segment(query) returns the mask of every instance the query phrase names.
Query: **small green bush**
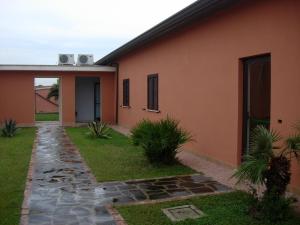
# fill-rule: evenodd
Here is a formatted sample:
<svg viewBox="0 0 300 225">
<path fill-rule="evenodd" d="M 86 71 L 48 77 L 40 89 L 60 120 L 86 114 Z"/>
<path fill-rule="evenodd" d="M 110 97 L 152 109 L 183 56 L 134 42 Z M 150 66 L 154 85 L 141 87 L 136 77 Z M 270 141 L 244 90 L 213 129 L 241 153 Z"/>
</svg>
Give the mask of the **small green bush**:
<svg viewBox="0 0 300 225">
<path fill-rule="evenodd" d="M 4 125 L 2 129 L 2 136 L 7 137 L 12 137 L 16 135 L 16 131 L 18 130 L 17 125 L 15 120 L 9 119 L 4 121 Z"/>
<path fill-rule="evenodd" d="M 179 126 L 179 121 L 167 117 L 166 119 L 162 119 L 158 121 L 153 122 L 149 120 L 143 120 L 136 125 L 131 131 L 133 144 L 141 146 L 144 150 L 146 156 L 151 163 L 155 163 L 170 164 L 176 162 L 176 155 L 181 145 L 191 140 L 190 134 L 181 128 Z"/>
<path fill-rule="evenodd" d="M 284 196 L 278 196 L 277 191 L 278 190 L 273 190 L 275 191 L 272 191 L 267 194 L 265 194 L 259 203 L 258 209 L 259 209 L 261 215 L 261 219 L 268 219 L 271 223 L 275 223 L 277 222 L 286 220 L 290 215 L 291 217 L 291 208 L 290 206 L 293 201 L 292 198 L 287 198 Z"/>
<path fill-rule="evenodd" d="M 89 132 L 87 133 L 91 136 L 99 138 L 104 138 L 106 139 L 111 138 L 110 133 L 110 129 L 105 123 L 99 122 L 94 121 L 94 122 L 89 123 L 88 126 Z"/>
<path fill-rule="evenodd" d="M 148 135 L 150 135 L 151 134 L 147 134 L 152 130 L 155 129 L 154 124 L 154 123 L 149 120 L 143 119 L 145 120 L 140 121 L 136 126 L 131 129 L 131 133 L 132 133 L 131 139 L 134 145 L 139 145 L 142 143 L 144 138 Z"/>
<path fill-rule="evenodd" d="M 279 222 L 287 220 L 292 214 L 292 211 L 290 206 L 292 202 L 293 203 L 297 201 L 297 200 L 291 197 L 287 198 L 283 196 L 278 195 L 277 190 L 275 190 L 264 194 L 261 198 L 257 195 L 256 191 L 249 196 L 250 197 L 249 206 L 249 213 L 252 217 L 257 219 L 263 221 L 263 220 L 268 222 L 268 224 L 276 224 Z"/>
</svg>

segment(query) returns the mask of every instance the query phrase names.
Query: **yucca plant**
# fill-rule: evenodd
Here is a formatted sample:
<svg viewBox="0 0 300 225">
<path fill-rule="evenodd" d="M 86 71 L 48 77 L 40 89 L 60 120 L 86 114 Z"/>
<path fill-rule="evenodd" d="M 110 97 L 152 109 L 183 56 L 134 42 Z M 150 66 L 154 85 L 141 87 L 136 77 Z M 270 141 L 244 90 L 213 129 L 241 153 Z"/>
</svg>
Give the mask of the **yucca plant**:
<svg viewBox="0 0 300 225">
<path fill-rule="evenodd" d="M 238 169 L 233 176 L 238 179 L 238 183 L 242 181 L 246 181 L 251 183 L 251 185 L 264 185 L 266 188 L 260 201 L 258 201 L 257 207 L 264 215 L 271 216 L 270 220 L 275 221 L 279 220 L 283 218 L 283 212 L 286 212 L 288 204 L 284 202 L 284 196 L 287 186 L 290 182 L 291 174 L 290 170 L 292 158 L 299 158 L 300 150 L 300 126 L 296 125 L 296 133 L 283 141 L 284 145 L 278 148 L 278 142 L 282 140 L 278 132 L 274 131 L 270 131 L 263 126 L 257 126 L 253 131 L 250 138 L 250 149 L 249 154 L 245 156 L 245 160 Z M 274 208 L 274 204 L 280 205 L 286 208 L 279 208 L 281 207 Z M 274 211 L 276 208 L 277 212 Z"/>
<path fill-rule="evenodd" d="M 166 119 L 162 119 L 158 121 L 153 122 L 149 120 L 144 120 L 139 123 L 131 130 L 133 143 L 141 146 L 144 150 L 144 152 L 149 161 L 152 163 L 173 164 L 176 160 L 176 155 L 181 145 L 191 140 L 190 134 L 186 131 L 179 127 L 179 121 L 167 117 Z"/>
<path fill-rule="evenodd" d="M 12 137 L 16 135 L 16 131 L 18 130 L 16 121 L 11 119 L 7 120 L 5 120 L 4 123 L 2 130 L 2 136 L 7 137 Z"/>
<path fill-rule="evenodd" d="M 110 132 L 110 128 L 106 124 L 102 122 L 95 121 L 88 124 L 89 134 L 90 135 L 99 138 L 104 138 L 106 139 L 111 138 Z"/>
</svg>

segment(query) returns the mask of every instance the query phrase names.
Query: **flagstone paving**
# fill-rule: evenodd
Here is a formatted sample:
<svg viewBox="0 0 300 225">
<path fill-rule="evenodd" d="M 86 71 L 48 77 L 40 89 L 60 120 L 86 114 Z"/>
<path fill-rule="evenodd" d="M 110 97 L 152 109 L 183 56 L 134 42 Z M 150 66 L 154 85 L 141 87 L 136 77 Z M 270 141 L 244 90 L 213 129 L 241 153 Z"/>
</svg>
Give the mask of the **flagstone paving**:
<svg viewBox="0 0 300 225">
<path fill-rule="evenodd" d="M 33 169 L 32 186 L 28 201 L 29 214 L 28 215 L 28 225 L 112 225 L 116 223 L 108 211 L 105 206 L 111 204 L 119 204 L 155 200 L 167 199 L 182 196 L 191 196 L 199 194 L 222 192 L 230 191 L 229 188 L 211 179 L 200 174 L 193 174 L 195 175 L 130 181 L 97 183 L 94 177 L 84 163 L 80 155 L 65 133 L 64 129 L 57 124 L 40 124 L 38 129 L 35 161 Z"/>
</svg>

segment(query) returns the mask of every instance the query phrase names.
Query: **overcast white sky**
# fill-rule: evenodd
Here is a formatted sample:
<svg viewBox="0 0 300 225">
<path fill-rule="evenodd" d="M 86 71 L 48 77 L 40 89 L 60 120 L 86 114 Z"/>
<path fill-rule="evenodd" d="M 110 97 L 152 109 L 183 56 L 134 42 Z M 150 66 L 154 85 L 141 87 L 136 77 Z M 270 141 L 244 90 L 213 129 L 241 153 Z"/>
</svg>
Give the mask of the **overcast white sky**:
<svg viewBox="0 0 300 225">
<path fill-rule="evenodd" d="M 138 35 L 195 1 L 196 0 L 96 0 L 0 0 L 0 64 L 57 64 L 58 53 L 89 54 L 93 54 L 95 60 L 99 59 L 126 42 Z M 49 84 L 47 81 L 43 80 L 41 84 Z M 49 83 L 53 83 L 52 79 Z"/>
</svg>

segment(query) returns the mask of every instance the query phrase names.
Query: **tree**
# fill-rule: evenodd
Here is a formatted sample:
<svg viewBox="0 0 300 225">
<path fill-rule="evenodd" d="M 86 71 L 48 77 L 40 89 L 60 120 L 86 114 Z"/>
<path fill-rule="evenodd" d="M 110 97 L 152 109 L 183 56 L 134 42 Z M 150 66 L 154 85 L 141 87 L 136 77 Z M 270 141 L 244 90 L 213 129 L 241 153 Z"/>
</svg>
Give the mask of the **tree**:
<svg viewBox="0 0 300 225">
<path fill-rule="evenodd" d="M 47 99 L 51 99 L 49 98 L 54 97 L 56 101 L 57 99 L 58 101 L 59 95 L 59 81 L 57 81 L 57 83 L 52 85 L 52 87 L 51 87 L 49 92 L 47 96 Z"/>
</svg>

